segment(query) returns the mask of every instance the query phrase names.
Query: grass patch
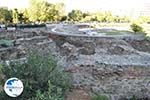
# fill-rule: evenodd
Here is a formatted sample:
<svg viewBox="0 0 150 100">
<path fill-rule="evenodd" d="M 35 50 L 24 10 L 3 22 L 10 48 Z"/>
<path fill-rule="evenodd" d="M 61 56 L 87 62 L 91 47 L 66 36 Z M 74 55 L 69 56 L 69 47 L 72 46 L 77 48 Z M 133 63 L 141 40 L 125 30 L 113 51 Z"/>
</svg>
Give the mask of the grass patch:
<svg viewBox="0 0 150 100">
<path fill-rule="evenodd" d="M 101 33 L 105 33 L 105 35 L 118 35 L 129 34 L 133 34 L 133 32 L 127 30 L 123 30 L 109 29 L 100 29 L 96 32 Z"/>
<path fill-rule="evenodd" d="M 150 41 L 150 34 L 147 34 L 145 37 L 146 40 Z"/>
</svg>

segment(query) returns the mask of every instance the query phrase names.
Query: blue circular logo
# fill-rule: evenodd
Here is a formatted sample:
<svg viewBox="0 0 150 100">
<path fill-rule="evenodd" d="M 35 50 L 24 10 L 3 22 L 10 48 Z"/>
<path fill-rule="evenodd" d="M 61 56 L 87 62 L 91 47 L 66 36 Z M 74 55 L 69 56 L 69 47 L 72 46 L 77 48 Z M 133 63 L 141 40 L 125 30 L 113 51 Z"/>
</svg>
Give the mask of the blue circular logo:
<svg viewBox="0 0 150 100">
<path fill-rule="evenodd" d="M 9 96 L 12 97 L 18 97 L 23 91 L 23 87 L 24 89 L 22 81 L 17 78 L 12 78 L 8 79 L 5 83 L 4 88 L 5 93 Z"/>
</svg>

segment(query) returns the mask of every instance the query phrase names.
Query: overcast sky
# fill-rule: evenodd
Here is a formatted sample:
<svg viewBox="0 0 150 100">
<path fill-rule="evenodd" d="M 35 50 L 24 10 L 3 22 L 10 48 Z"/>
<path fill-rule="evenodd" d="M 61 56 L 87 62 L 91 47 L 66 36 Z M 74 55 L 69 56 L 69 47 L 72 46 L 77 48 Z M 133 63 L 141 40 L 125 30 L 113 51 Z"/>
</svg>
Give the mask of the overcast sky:
<svg viewBox="0 0 150 100">
<path fill-rule="evenodd" d="M 140 8 L 144 2 L 150 2 L 150 0 L 47 0 L 50 2 L 55 2 L 53 3 L 60 2 L 64 2 L 64 3 L 66 6 L 66 10 L 67 12 L 72 10 L 73 9 L 78 9 L 84 11 L 96 11 L 101 9 L 106 10 L 118 9 L 122 9 L 126 10 L 134 8 L 136 9 L 140 9 Z M 0 6 L 7 6 L 9 8 L 24 8 L 28 6 L 28 0 L 0 0 Z"/>
</svg>

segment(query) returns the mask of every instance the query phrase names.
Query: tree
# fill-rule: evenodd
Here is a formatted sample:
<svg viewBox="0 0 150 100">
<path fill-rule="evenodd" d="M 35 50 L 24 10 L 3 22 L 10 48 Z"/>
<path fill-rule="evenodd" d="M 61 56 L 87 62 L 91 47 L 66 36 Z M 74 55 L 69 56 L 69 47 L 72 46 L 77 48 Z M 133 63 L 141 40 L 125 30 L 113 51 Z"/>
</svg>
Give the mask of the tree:
<svg viewBox="0 0 150 100">
<path fill-rule="evenodd" d="M 142 23 L 149 23 L 150 21 L 150 16 L 140 16 L 137 20 L 137 22 Z"/>
<path fill-rule="evenodd" d="M 130 22 L 131 21 L 129 17 L 125 16 L 124 15 L 121 19 L 121 22 Z"/>
<path fill-rule="evenodd" d="M 30 15 L 29 17 L 28 9 L 25 9 L 22 11 L 24 19 L 24 23 L 26 23 L 30 22 L 29 19 Z"/>
<path fill-rule="evenodd" d="M 50 20 L 51 19 L 50 15 L 51 17 L 51 12 L 50 14 L 51 10 L 52 4 L 50 4 L 47 2 L 41 2 L 41 8 L 39 12 L 39 21 L 41 21 L 45 22 Z"/>
<path fill-rule="evenodd" d="M 101 22 L 105 22 L 106 21 L 105 18 L 106 17 L 104 13 L 100 12 L 98 12 L 94 14 L 97 21 Z"/>
<path fill-rule="evenodd" d="M 68 16 L 70 21 L 80 21 L 83 17 L 83 13 L 79 10 L 72 10 L 69 14 L 68 12 Z"/>
<path fill-rule="evenodd" d="M 13 23 L 18 23 L 19 19 L 19 16 L 18 9 L 14 9 L 13 12 Z"/>
<path fill-rule="evenodd" d="M 59 21 L 66 21 L 67 20 L 67 16 L 62 16 L 61 20 Z"/>
<path fill-rule="evenodd" d="M 113 22 L 114 20 L 114 19 L 111 12 L 110 11 L 106 11 L 105 14 L 106 22 Z"/>
<path fill-rule="evenodd" d="M 34 22 L 38 21 L 42 22 L 51 21 L 60 21 L 61 19 L 64 15 L 64 4 L 62 3 L 50 4 L 52 3 L 47 2 L 44 0 L 30 0 L 30 7 L 28 8 L 28 12 L 29 20 Z"/>
<path fill-rule="evenodd" d="M 56 3 L 55 5 L 55 9 L 57 12 L 55 16 L 56 19 L 54 20 L 60 21 L 64 15 L 65 13 L 65 7 L 64 3 Z"/>
<path fill-rule="evenodd" d="M 11 11 L 10 11 L 6 8 L 2 7 L 4 8 L 0 8 L 0 23 L 5 23 L 13 21 L 12 20 Z"/>
<path fill-rule="evenodd" d="M 114 22 L 119 23 L 120 21 L 120 17 L 118 16 L 114 16 Z"/>
<path fill-rule="evenodd" d="M 44 18 L 48 19 L 45 21 L 60 21 L 61 19 L 64 15 L 64 10 L 63 12 L 64 7 L 63 4 L 60 3 L 54 4 L 47 3 L 49 4 L 47 7 L 47 9 L 45 15 L 48 15 Z M 44 14 L 44 13 L 43 12 L 43 14 Z"/>
<path fill-rule="evenodd" d="M 95 18 L 95 16 L 94 16 L 89 12 L 85 12 L 84 11 L 83 16 L 82 22 L 88 22 Z"/>
<path fill-rule="evenodd" d="M 43 1 L 39 0 L 30 0 L 29 2 L 30 4 L 28 9 L 28 13 L 30 17 L 29 16 L 29 20 L 35 22 L 35 21 L 39 21 L 40 12 L 41 6 L 41 2 Z"/>
<path fill-rule="evenodd" d="M 18 15 L 18 19 L 20 23 L 24 22 L 24 18 L 23 13 L 19 13 Z"/>
</svg>

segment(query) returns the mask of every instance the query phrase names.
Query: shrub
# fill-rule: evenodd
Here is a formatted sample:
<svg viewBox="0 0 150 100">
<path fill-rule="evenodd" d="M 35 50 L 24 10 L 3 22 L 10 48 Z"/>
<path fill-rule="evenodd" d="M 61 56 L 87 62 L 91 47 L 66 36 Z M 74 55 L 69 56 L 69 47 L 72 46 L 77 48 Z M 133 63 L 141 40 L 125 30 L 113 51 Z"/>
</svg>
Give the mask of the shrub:
<svg viewBox="0 0 150 100">
<path fill-rule="evenodd" d="M 0 41 L 0 45 L 3 47 L 8 47 L 13 46 L 13 42 L 10 40 L 1 39 Z"/>
<path fill-rule="evenodd" d="M 140 26 L 134 23 L 130 25 L 131 29 L 136 33 L 137 32 L 144 32 L 143 28 Z"/>
<path fill-rule="evenodd" d="M 38 90 L 36 94 L 36 97 L 32 98 L 32 100 L 64 100 L 64 97 L 62 95 L 63 90 L 62 89 L 57 87 L 56 89 L 53 85 L 52 85 L 50 81 L 48 82 L 49 84 L 48 91 L 47 91 L 43 93 L 42 92 Z M 55 92 L 54 93 L 54 91 L 55 91 Z"/>
<path fill-rule="evenodd" d="M 3 83 L 9 78 L 12 77 L 16 77 L 22 80 L 22 81 L 24 85 L 24 90 L 22 94 L 18 97 L 17 98 L 19 100 L 26 100 L 34 98 L 36 98 L 41 94 L 43 94 L 39 96 L 45 95 L 44 96 L 49 96 L 53 97 L 54 96 L 63 98 L 64 94 L 64 92 L 68 90 L 70 86 L 70 83 L 69 78 L 67 73 L 66 73 L 57 66 L 56 62 L 53 58 L 52 56 L 46 57 L 41 56 L 38 54 L 34 53 L 30 53 L 27 59 L 28 59 L 26 63 L 15 62 L 11 62 L 10 65 L 8 65 L 4 64 L 2 70 L 3 74 L 5 75 L 5 79 Z M 8 97 L 3 90 L 0 95 L 0 100 L 12 100 L 12 98 Z M 51 95 L 47 95 L 48 93 L 52 93 L 55 95 L 49 94 Z M 59 94 L 58 91 L 58 90 L 61 90 Z M 43 100 L 41 99 L 36 99 L 39 100 Z M 14 99 L 15 100 L 16 100 L 16 98 Z M 57 100 L 59 100 L 58 98 Z"/>
<path fill-rule="evenodd" d="M 95 95 L 97 96 L 93 96 L 92 99 L 93 100 L 108 100 L 108 97 L 104 95 Z"/>
</svg>

